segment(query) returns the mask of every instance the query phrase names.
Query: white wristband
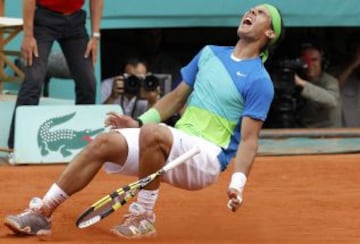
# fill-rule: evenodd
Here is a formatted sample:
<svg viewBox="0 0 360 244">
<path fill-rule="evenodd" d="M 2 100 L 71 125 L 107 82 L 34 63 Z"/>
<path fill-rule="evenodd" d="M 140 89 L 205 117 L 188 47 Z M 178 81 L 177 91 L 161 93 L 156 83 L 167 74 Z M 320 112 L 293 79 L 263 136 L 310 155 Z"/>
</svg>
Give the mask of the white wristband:
<svg viewBox="0 0 360 244">
<path fill-rule="evenodd" d="M 100 39 L 101 35 L 100 32 L 93 32 L 92 34 L 92 38 L 93 37 L 97 39 Z"/>
<path fill-rule="evenodd" d="M 229 187 L 237 190 L 241 192 L 242 192 L 246 183 L 247 179 L 246 175 L 244 173 L 240 172 L 236 172 L 232 174 L 231 181 Z"/>
</svg>

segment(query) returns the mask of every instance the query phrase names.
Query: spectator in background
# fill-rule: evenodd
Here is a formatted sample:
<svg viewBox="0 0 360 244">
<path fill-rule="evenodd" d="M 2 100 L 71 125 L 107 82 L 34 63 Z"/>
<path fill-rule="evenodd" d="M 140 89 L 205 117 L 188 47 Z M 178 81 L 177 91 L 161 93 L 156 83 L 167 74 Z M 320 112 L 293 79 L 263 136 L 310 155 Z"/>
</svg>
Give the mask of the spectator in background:
<svg viewBox="0 0 360 244">
<path fill-rule="evenodd" d="M 349 49 L 344 64 L 335 74 L 338 78 L 341 90 L 342 112 L 342 119 L 343 127 L 360 127 L 360 41 L 358 37 L 349 41 L 348 45 Z"/>
<path fill-rule="evenodd" d="M 92 33 L 90 39 L 86 30 L 86 12 L 81 9 L 84 4 L 84 0 L 62 1 L 40 0 L 23 0 L 23 24 L 24 35 L 21 47 L 21 54 L 25 65 L 24 69 L 25 77 L 18 94 L 11 124 L 8 142 L 8 146 L 11 150 L 14 146 L 15 122 L 15 111 L 18 106 L 25 105 L 38 105 L 46 75 L 49 54 L 54 41 L 58 41 L 65 56 L 71 72 L 75 81 L 76 104 L 94 104 L 96 96 L 96 80 L 94 72 L 94 66 L 97 56 L 98 44 L 100 36 L 100 22 L 102 14 L 103 4 L 103 0 L 90 0 L 90 5 L 91 27 Z"/>
<path fill-rule="evenodd" d="M 299 111 L 300 127 L 314 128 L 327 127 L 342 127 L 341 120 L 340 91 L 337 79 L 324 71 L 324 65 L 325 61 L 321 49 L 311 44 L 305 44 L 301 50 L 300 59 L 308 66 L 304 73 L 303 78 L 296 74 L 295 75 L 295 85 L 301 89 L 300 93 L 303 100 L 303 104 Z"/>
<path fill-rule="evenodd" d="M 144 113 L 149 108 L 153 106 L 160 97 L 160 88 L 158 80 L 150 80 L 157 77 L 150 76 L 148 70 L 146 61 L 134 58 L 130 58 L 125 65 L 123 74 L 103 80 L 101 87 L 101 100 L 102 104 L 119 104 L 122 108 L 124 114 L 135 118 Z M 145 89 L 144 84 L 140 84 L 141 81 L 150 81 L 149 86 L 150 89 Z"/>
</svg>

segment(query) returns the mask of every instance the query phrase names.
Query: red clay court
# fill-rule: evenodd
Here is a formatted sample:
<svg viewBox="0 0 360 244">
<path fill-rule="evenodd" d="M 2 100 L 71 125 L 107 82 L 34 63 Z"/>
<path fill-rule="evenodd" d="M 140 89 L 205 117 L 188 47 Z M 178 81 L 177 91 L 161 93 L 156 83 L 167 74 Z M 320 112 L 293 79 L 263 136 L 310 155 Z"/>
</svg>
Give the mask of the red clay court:
<svg viewBox="0 0 360 244">
<path fill-rule="evenodd" d="M 108 175 L 101 171 L 85 190 L 75 195 L 58 209 L 53 216 L 53 235 L 46 237 L 15 237 L 4 225 L 0 226 L 0 243 L 9 244 L 47 242 L 52 243 L 248 243 L 337 243 L 360 243 L 360 199 L 359 195 L 360 177 L 360 153 L 344 154 L 315 155 L 301 156 L 260 156 L 256 160 L 244 194 L 244 203 L 241 209 L 235 214 L 229 211 L 226 206 L 227 199 L 225 194 L 230 176 L 231 168 L 222 174 L 217 184 L 198 192 L 188 192 L 163 184 L 156 210 L 158 235 L 155 239 L 126 240 L 112 235 L 108 230 L 120 221 L 127 208 L 122 209 L 97 224 L 86 229 L 77 229 L 75 221 L 79 214 L 94 201 L 115 189 L 120 185 L 126 184 L 136 178 Z M 0 167 L 1 186 L 2 190 L 0 194 L 1 204 L 0 216 L 3 220 L 5 215 L 22 211 L 32 196 L 41 196 L 53 182 L 65 166 L 65 164 L 33 166 L 10 166 L 4 163 Z"/>
</svg>

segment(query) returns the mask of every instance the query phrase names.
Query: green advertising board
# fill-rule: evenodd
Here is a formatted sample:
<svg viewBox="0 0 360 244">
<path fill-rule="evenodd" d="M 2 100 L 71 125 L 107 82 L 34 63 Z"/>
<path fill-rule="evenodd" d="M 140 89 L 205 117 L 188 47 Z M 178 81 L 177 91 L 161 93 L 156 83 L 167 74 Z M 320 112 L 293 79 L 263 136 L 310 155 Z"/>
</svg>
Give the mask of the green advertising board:
<svg viewBox="0 0 360 244">
<path fill-rule="evenodd" d="M 114 111 L 122 114 L 121 106 L 115 105 L 50 105 L 46 106 L 19 106 L 16 113 L 16 118 L 15 142 L 13 164 L 31 164 L 54 163 L 67 163 L 99 134 L 109 130 L 104 127 L 104 122 L 107 112 Z"/>
</svg>

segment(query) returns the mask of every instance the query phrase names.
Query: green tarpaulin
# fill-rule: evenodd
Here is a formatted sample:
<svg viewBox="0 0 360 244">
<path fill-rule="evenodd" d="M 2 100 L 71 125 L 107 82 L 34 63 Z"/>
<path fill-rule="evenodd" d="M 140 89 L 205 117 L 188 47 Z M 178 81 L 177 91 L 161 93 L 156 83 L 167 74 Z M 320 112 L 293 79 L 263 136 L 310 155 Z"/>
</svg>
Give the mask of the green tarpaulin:
<svg viewBox="0 0 360 244">
<path fill-rule="evenodd" d="M 179 1 L 169 0 L 143 0 L 129 1 L 107 0 L 105 2 L 104 20 L 102 24 L 103 28 L 122 28 L 145 27 L 206 27 L 221 26 L 226 27 L 237 26 L 242 14 L 251 7 L 266 1 L 250 0 L 183 0 Z M 352 0 L 305 0 L 301 1 L 289 0 L 270 0 L 265 2 L 278 6 L 282 13 L 287 27 L 355 27 L 360 26 L 360 5 L 358 1 Z"/>
<path fill-rule="evenodd" d="M 116 0 L 105 0 L 102 29 L 145 27 L 212 27 L 216 26 L 223 27 L 230 27 L 237 26 L 243 13 L 251 7 L 265 2 L 273 4 L 279 7 L 284 17 L 286 26 L 293 27 L 360 27 L 360 5 L 358 0 L 269 0 L 265 1 L 259 0 L 159 0 L 136 0 L 132 1 Z M 18 17 L 22 16 L 21 0 L 11 1 L 7 0 L 5 3 L 5 16 L 10 17 Z M 87 6 L 89 1 L 86 1 Z"/>
</svg>

